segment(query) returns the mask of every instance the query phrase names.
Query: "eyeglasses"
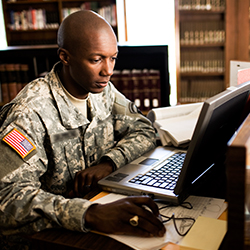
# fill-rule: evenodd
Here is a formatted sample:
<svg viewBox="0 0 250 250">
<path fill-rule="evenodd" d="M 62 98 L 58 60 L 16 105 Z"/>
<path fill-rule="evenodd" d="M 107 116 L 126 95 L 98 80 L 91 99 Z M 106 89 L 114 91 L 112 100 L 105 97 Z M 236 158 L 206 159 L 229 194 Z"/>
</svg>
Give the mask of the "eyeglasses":
<svg viewBox="0 0 250 250">
<path fill-rule="evenodd" d="M 161 217 L 166 219 L 161 222 L 166 223 L 172 220 L 176 231 L 180 236 L 185 236 L 189 231 L 193 225 L 195 221 L 195 219 L 190 217 L 180 217 L 176 218 L 174 212 L 170 217 L 163 214 L 161 214 Z M 193 208 L 191 204 L 187 202 L 183 203 L 182 202 L 181 206 L 188 209 L 192 209 Z M 160 208 L 158 209 L 161 210 L 172 206 L 174 205 L 167 205 Z"/>
</svg>

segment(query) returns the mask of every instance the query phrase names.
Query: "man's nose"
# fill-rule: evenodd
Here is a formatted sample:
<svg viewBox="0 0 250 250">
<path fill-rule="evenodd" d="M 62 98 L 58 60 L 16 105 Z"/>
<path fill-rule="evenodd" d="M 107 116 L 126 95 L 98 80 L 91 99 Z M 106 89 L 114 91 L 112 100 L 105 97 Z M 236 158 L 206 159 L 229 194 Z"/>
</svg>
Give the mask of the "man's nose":
<svg viewBox="0 0 250 250">
<path fill-rule="evenodd" d="M 105 60 L 105 61 L 102 68 L 101 74 L 107 76 L 111 76 L 113 74 L 114 64 L 114 63 L 109 60 Z"/>
</svg>

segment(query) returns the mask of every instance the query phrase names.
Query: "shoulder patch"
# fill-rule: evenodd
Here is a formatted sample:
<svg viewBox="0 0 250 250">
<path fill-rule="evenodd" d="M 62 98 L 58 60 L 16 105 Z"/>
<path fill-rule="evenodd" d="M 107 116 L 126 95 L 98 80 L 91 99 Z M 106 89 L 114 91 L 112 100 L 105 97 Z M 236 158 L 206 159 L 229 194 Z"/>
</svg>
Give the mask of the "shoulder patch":
<svg viewBox="0 0 250 250">
<path fill-rule="evenodd" d="M 10 146 L 23 158 L 24 158 L 30 154 L 30 153 L 36 149 L 36 148 L 30 140 L 24 136 L 21 132 L 14 128 L 14 129 L 5 136 L 2 140 L 8 144 Z"/>
<path fill-rule="evenodd" d="M 130 102 L 129 105 L 129 109 L 132 114 L 140 113 L 141 115 L 141 113 L 137 106 L 132 102 Z"/>
</svg>

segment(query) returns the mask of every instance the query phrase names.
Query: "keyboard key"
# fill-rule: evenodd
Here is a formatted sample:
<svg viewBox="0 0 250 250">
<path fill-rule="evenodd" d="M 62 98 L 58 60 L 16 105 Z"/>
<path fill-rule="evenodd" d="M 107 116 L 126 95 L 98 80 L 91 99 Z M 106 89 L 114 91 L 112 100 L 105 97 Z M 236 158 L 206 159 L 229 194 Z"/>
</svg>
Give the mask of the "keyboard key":
<svg viewBox="0 0 250 250">
<path fill-rule="evenodd" d="M 129 182 L 133 183 L 161 188 L 165 189 L 172 190 L 174 189 L 179 175 L 181 171 L 182 165 L 184 161 L 185 157 L 185 153 L 179 152 L 169 158 L 163 166 L 160 165 L 151 170 L 147 173 L 143 175 L 138 175 Z"/>
</svg>

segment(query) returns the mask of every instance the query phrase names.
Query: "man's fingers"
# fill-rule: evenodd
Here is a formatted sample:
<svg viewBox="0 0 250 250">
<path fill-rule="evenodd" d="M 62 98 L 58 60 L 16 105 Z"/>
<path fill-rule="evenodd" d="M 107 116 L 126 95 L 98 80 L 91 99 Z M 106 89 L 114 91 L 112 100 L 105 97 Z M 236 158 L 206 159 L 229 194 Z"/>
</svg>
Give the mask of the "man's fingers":
<svg viewBox="0 0 250 250">
<path fill-rule="evenodd" d="M 136 205 L 141 207 L 144 206 L 148 207 L 156 217 L 157 216 L 159 215 L 159 211 L 158 207 L 154 201 L 150 198 L 147 196 L 133 196 L 135 197 L 131 197 L 134 204 L 136 204 Z"/>
<path fill-rule="evenodd" d="M 143 208 L 141 208 L 139 207 L 135 213 L 136 214 L 131 214 L 131 216 L 128 220 L 128 221 L 136 215 L 138 216 L 138 226 L 136 227 L 140 227 L 142 229 L 155 236 L 163 236 L 165 232 L 165 228 L 163 224 L 158 217 L 157 217 L 149 211 Z"/>
<path fill-rule="evenodd" d="M 89 192 L 91 188 L 92 182 L 92 181 L 88 176 L 88 175 L 83 172 L 85 171 L 81 171 L 76 174 L 74 182 L 74 191 L 76 195 L 76 196 L 80 197 Z"/>
<path fill-rule="evenodd" d="M 142 218 L 144 217 L 139 217 L 138 224 L 137 228 L 142 230 L 146 232 L 147 233 L 149 233 L 147 234 L 151 236 L 162 237 L 164 235 L 165 231 L 165 229 L 163 228 L 159 230 L 159 227 L 154 224 L 150 222 L 149 221 L 149 220 Z"/>
</svg>

